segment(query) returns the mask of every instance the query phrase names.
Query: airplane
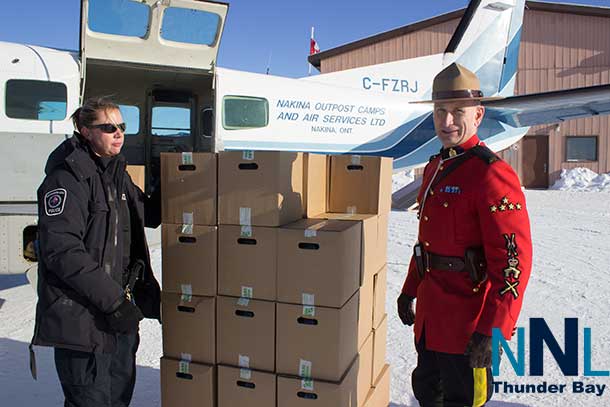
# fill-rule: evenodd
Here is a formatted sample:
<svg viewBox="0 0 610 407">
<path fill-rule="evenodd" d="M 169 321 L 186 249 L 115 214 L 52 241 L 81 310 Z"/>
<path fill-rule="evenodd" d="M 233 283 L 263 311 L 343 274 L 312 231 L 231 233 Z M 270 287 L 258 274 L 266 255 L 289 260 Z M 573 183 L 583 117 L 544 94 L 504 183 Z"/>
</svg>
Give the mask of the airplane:
<svg viewBox="0 0 610 407">
<path fill-rule="evenodd" d="M 431 105 L 409 103 L 430 98 L 433 76 L 455 61 L 475 72 L 481 80 L 483 95 L 501 98 L 484 103 L 487 112 L 478 135 L 495 152 L 511 146 L 526 134 L 530 126 L 610 113 L 610 85 L 513 97 L 525 0 L 471 0 L 444 53 L 295 79 L 239 71 L 215 66 L 229 4 L 215 1 L 187 0 L 81 0 L 80 50 L 74 52 L 0 41 L 0 54 L 4 57 L 0 74 L 0 137 L 5 153 L 0 163 L 0 172 L 11 175 L 0 180 L 0 252 L 0 274 L 21 273 L 36 267 L 33 245 L 36 237 L 36 190 L 43 178 L 47 155 L 74 131 L 69 116 L 85 98 L 111 94 L 120 106 L 127 128 L 123 153 L 130 164 L 145 166 L 147 193 L 157 184 L 161 151 L 267 150 L 386 156 L 393 158 L 395 172 L 423 166 L 441 147 L 434 134 Z"/>
</svg>

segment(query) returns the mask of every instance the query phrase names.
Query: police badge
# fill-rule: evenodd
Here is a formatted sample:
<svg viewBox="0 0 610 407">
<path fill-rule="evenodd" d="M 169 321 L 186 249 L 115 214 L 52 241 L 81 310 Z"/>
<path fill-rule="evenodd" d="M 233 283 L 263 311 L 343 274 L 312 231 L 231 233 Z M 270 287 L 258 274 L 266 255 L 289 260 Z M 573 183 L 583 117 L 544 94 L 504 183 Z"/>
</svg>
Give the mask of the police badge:
<svg viewBox="0 0 610 407">
<path fill-rule="evenodd" d="M 65 189 L 61 188 L 58 188 L 53 190 L 46 193 L 44 197 L 44 204 L 45 214 L 48 216 L 55 216 L 59 215 L 63 212 L 67 193 Z"/>
</svg>

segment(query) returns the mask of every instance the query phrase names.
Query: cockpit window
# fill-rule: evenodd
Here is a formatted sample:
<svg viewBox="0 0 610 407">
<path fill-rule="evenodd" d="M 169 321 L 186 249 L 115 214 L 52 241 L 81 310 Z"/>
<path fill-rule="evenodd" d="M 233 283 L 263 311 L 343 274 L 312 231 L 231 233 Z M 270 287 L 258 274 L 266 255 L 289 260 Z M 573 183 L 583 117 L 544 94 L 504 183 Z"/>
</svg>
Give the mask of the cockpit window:
<svg viewBox="0 0 610 407">
<path fill-rule="evenodd" d="M 143 3 L 130 0 L 89 0 L 88 19 L 88 23 L 90 30 L 101 33 L 144 38 L 146 36 L 148 28 L 150 13 L 150 7 Z"/>
<path fill-rule="evenodd" d="M 221 20 L 219 15 L 205 11 L 174 7 L 169 7 L 164 12 L 163 20 L 161 30 L 161 37 L 166 40 L 185 43 L 212 46 L 216 41 Z"/>
</svg>

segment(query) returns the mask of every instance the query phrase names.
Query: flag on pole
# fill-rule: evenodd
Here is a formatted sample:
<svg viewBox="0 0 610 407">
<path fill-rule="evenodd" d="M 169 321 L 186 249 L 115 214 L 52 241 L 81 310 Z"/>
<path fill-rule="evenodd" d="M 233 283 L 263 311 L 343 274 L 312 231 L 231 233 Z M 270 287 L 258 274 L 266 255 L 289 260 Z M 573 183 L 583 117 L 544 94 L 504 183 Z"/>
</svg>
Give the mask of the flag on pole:
<svg viewBox="0 0 610 407">
<path fill-rule="evenodd" d="M 314 27 L 311 28 L 310 47 L 310 55 L 313 55 L 320 52 L 319 46 L 318 45 L 314 38 Z M 311 69 L 312 65 L 308 63 L 308 74 L 311 75 Z"/>
<path fill-rule="evenodd" d="M 313 26 L 311 31 L 310 46 L 310 55 L 312 55 L 320 52 L 319 46 L 314 38 L 314 29 Z"/>
</svg>

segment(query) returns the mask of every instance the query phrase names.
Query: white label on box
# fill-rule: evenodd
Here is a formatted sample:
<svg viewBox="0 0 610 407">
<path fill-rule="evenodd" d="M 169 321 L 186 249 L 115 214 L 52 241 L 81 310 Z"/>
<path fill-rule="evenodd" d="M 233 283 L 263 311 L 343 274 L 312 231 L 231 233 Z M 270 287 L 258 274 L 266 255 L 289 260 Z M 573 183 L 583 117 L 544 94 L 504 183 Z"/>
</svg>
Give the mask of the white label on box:
<svg viewBox="0 0 610 407">
<path fill-rule="evenodd" d="M 309 228 L 304 230 L 304 237 L 309 238 L 318 236 L 317 235 L 317 231 L 313 229 L 309 229 Z"/>
<path fill-rule="evenodd" d="M 250 306 L 249 305 L 250 300 L 251 299 L 242 297 L 238 299 L 237 304 L 238 305 L 244 307 Z"/>
<path fill-rule="evenodd" d="M 355 206 L 348 206 L 346 209 L 346 213 L 352 215 L 357 213 L 357 207 Z"/>
<path fill-rule="evenodd" d="M 302 293 L 302 304 L 305 305 L 315 305 L 315 295 L 313 294 Z"/>
<path fill-rule="evenodd" d="M 251 208 L 241 208 L 239 209 L 240 213 L 240 225 L 244 225 L 249 226 L 251 225 Z"/>
<path fill-rule="evenodd" d="M 188 374 L 190 369 L 190 364 L 192 360 L 192 355 L 188 353 L 181 353 L 181 359 L 179 362 L 179 373 Z"/>
<path fill-rule="evenodd" d="M 313 379 L 309 378 L 305 379 L 302 379 L 301 382 L 301 386 L 302 390 L 309 391 L 314 391 L 314 383 Z"/>
<path fill-rule="evenodd" d="M 194 216 L 192 212 L 183 212 L 182 219 L 183 217 L 183 222 L 181 223 L 188 225 L 193 225 L 194 223 Z"/>
<path fill-rule="evenodd" d="M 186 235 L 192 235 L 193 233 L 193 224 L 183 224 L 181 228 L 181 234 Z"/>
<path fill-rule="evenodd" d="M 240 371 L 240 378 L 243 380 L 251 380 L 251 370 L 247 368 L 241 368 Z"/>
<path fill-rule="evenodd" d="M 192 299 L 192 285 L 188 284 L 181 284 L 181 300 L 184 302 L 190 302 Z"/>
<path fill-rule="evenodd" d="M 304 306 L 303 309 L 303 315 L 309 317 L 315 317 L 315 306 Z"/>
<path fill-rule="evenodd" d="M 241 289 L 241 297 L 244 298 L 253 298 L 253 289 L 252 287 L 242 286 Z"/>
<path fill-rule="evenodd" d="M 249 368 L 250 366 L 250 358 L 247 356 L 243 355 L 239 354 L 241 355 L 238 355 L 238 366 L 242 368 Z"/>
<path fill-rule="evenodd" d="M 245 238 L 250 238 L 253 236 L 252 227 L 248 225 L 242 225 L 241 228 L 240 237 Z"/>
<path fill-rule="evenodd" d="M 361 156 L 359 155 L 352 155 L 351 158 L 351 164 L 354 165 L 360 165 L 361 163 Z"/>
<path fill-rule="evenodd" d="M 189 374 L 190 364 L 190 362 L 182 360 L 179 363 L 179 373 L 185 374 Z"/>
<path fill-rule="evenodd" d="M 192 165 L 193 163 L 193 153 L 191 152 L 182 152 L 181 157 L 183 166 L 184 165 Z"/>
<path fill-rule="evenodd" d="M 247 160 L 254 160 L 254 151 L 250 150 L 245 150 L 242 155 L 242 159 Z"/>
<path fill-rule="evenodd" d="M 193 233 L 193 225 L 191 224 L 183 224 L 181 230 L 181 234 L 186 235 L 192 235 Z"/>
<path fill-rule="evenodd" d="M 306 360 L 300 359 L 299 368 L 299 376 L 303 378 L 311 378 L 312 376 L 312 362 Z"/>
</svg>

